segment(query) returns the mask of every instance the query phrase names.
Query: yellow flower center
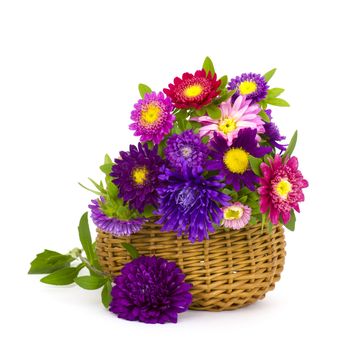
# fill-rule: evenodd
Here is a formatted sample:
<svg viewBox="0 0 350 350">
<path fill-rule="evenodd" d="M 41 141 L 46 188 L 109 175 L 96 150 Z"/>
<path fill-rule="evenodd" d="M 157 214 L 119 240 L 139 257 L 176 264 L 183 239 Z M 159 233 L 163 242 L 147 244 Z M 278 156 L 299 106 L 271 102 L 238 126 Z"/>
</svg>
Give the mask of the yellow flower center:
<svg viewBox="0 0 350 350">
<path fill-rule="evenodd" d="M 222 132 L 227 135 L 229 133 L 235 130 L 237 127 L 235 120 L 234 120 L 231 118 L 225 118 L 219 123 L 218 128 Z"/>
<path fill-rule="evenodd" d="M 256 91 L 257 89 L 257 84 L 253 81 L 244 81 L 240 83 L 239 87 L 239 91 L 241 95 L 248 95 Z"/>
<path fill-rule="evenodd" d="M 240 148 L 232 148 L 226 152 L 223 158 L 224 163 L 229 170 L 233 173 L 243 174 L 246 170 L 247 170 L 249 162 L 248 158 L 249 154 L 247 152 Z"/>
<path fill-rule="evenodd" d="M 187 97 L 195 97 L 199 96 L 202 92 L 203 90 L 202 86 L 198 84 L 196 84 L 194 85 L 188 86 L 184 91 L 184 95 Z"/>
<path fill-rule="evenodd" d="M 236 206 L 232 206 L 224 210 L 224 219 L 229 220 L 233 220 L 240 219 L 243 215 L 243 209 L 240 207 Z"/>
<path fill-rule="evenodd" d="M 162 110 L 161 109 L 157 104 L 151 103 L 142 111 L 141 115 L 141 119 L 143 123 L 148 124 L 152 124 L 156 122 L 160 116 Z"/>
<path fill-rule="evenodd" d="M 148 171 L 146 167 L 141 167 L 143 168 L 135 168 L 132 173 L 132 175 L 134 182 L 138 185 L 143 185 L 147 179 Z"/>
<path fill-rule="evenodd" d="M 276 191 L 279 196 L 284 199 L 286 199 L 287 198 L 289 193 L 290 193 L 292 189 L 292 185 L 288 180 L 284 179 L 282 179 L 276 186 Z"/>
</svg>

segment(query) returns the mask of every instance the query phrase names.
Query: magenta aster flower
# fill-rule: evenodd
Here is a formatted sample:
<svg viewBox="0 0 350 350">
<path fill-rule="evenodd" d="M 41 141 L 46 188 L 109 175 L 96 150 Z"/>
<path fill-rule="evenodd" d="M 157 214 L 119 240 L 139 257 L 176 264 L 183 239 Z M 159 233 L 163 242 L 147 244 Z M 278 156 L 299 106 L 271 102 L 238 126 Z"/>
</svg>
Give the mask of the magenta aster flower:
<svg viewBox="0 0 350 350">
<path fill-rule="evenodd" d="M 223 212 L 223 218 L 222 225 L 227 228 L 235 229 L 237 230 L 242 228 L 248 224 L 251 216 L 251 208 L 239 202 L 236 202 L 226 207 L 222 208 Z"/>
<path fill-rule="evenodd" d="M 249 167 L 249 155 L 259 158 L 272 151 L 271 147 L 260 147 L 256 139 L 257 130 L 255 129 L 246 128 L 239 131 L 238 136 L 233 142 L 231 146 L 228 146 L 226 141 L 219 133 L 214 133 L 214 137 L 211 141 L 210 146 L 211 148 L 210 155 L 212 159 L 208 161 L 207 170 L 218 171 L 220 175 L 226 177 L 226 183 L 232 185 L 236 191 L 239 191 L 243 184 L 252 191 L 256 190 L 254 183 L 258 183 L 258 178 Z"/>
<path fill-rule="evenodd" d="M 298 169 L 298 162 L 297 158 L 293 156 L 287 160 L 282 160 L 281 156 L 276 155 L 275 158 L 270 160 L 269 165 L 263 162 L 260 166 L 263 174 L 263 178 L 260 178 L 261 187 L 257 189 L 260 196 L 260 208 L 262 213 L 269 212 L 270 219 L 273 224 L 277 224 L 280 216 L 285 224 L 290 220 L 291 210 L 294 209 L 298 212 L 300 211 L 298 202 L 304 201 L 304 195 L 301 189 L 308 187 L 308 183 Z"/>
<path fill-rule="evenodd" d="M 157 223 L 163 224 L 162 230 L 167 231 L 175 231 L 180 235 L 184 234 L 188 236 L 191 242 L 200 241 L 208 237 L 208 232 L 215 232 L 214 224 L 219 225 L 223 215 L 220 207 L 227 205 L 230 197 L 220 191 L 225 185 L 219 181 L 223 179 L 216 176 L 205 179 L 198 169 L 194 170 L 185 167 L 182 172 L 178 172 L 165 169 L 163 174 L 160 177 L 162 184 L 159 188 L 160 200 L 158 213 L 161 217 Z"/>
<path fill-rule="evenodd" d="M 101 206 L 105 201 L 103 197 L 101 197 L 100 200 L 92 200 L 92 204 L 88 205 L 91 210 L 91 217 L 94 223 L 99 229 L 103 231 L 111 234 L 114 236 L 128 236 L 140 230 L 145 220 L 144 218 L 132 218 L 128 220 L 124 220 L 116 217 L 117 216 L 109 216 L 102 210 Z"/>
<path fill-rule="evenodd" d="M 245 73 L 240 76 L 235 77 L 237 78 L 231 79 L 228 90 L 232 90 L 236 89 L 236 91 L 232 98 L 233 100 L 240 96 L 246 96 L 247 99 L 251 99 L 254 102 L 258 102 L 262 100 L 266 97 L 268 89 L 269 88 L 266 81 L 264 77 L 259 74 L 251 73 Z"/>
<path fill-rule="evenodd" d="M 182 109 L 187 109 L 191 108 L 200 109 L 206 105 L 210 104 L 214 98 L 221 94 L 219 89 L 221 81 L 217 79 L 216 74 L 212 75 L 210 71 L 207 75 L 204 69 L 194 72 L 196 74 L 184 73 L 181 80 L 178 76 L 174 80 L 174 84 L 169 84 L 168 88 L 163 89 L 164 93 L 169 97 L 170 97 L 175 107 Z"/>
<path fill-rule="evenodd" d="M 207 145 L 203 144 L 198 134 L 194 134 L 193 130 L 187 130 L 182 133 L 178 135 L 176 134 L 170 137 L 167 142 L 167 145 L 164 151 L 166 158 L 169 162 L 171 166 L 180 171 L 184 166 L 191 168 L 197 168 L 204 167 L 208 157 L 209 151 Z"/>
<path fill-rule="evenodd" d="M 219 120 L 215 120 L 208 116 L 204 116 L 192 118 L 192 119 L 197 121 L 203 125 L 199 130 L 199 133 L 201 137 L 208 135 L 211 139 L 215 132 L 221 134 L 227 141 L 228 145 L 232 144 L 233 139 L 237 137 L 240 130 L 246 128 L 256 129 L 257 133 L 264 133 L 264 123 L 258 114 L 261 110 L 258 104 L 252 104 L 251 100 L 247 100 L 245 96 L 239 96 L 232 105 L 231 99 L 221 104 L 220 107 L 222 116 Z"/>
<path fill-rule="evenodd" d="M 113 178 L 113 182 L 119 189 L 119 197 L 123 198 L 124 202 L 128 202 L 130 208 L 135 209 L 142 213 L 146 205 L 157 206 L 158 197 L 156 189 L 159 182 L 158 178 L 159 174 L 159 170 L 163 163 L 162 159 L 157 153 L 158 147 L 156 146 L 151 150 L 149 149 L 147 144 L 142 145 L 140 142 L 138 146 L 130 145 L 130 152 L 120 152 L 120 159 L 115 159 L 115 165 L 113 165 L 111 174 L 109 175 Z"/>
<path fill-rule="evenodd" d="M 163 324 L 169 322 L 176 323 L 179 313 L 187 311 L 192 301 L 192 297 L 189 291 L 192 285 L 184 282 L 185 276 L 174 262 L 170 262 L 162 258 L 153 256 L 142 256 L 124 265 L 120 275 L 116 277 L 114 281 L 115 285 L 112 289 L 111 293 L 112 299 L 109 310 L 114 313 L 120 318 L 133 321 L 137 320 L 146 323 L 159 323 Z"/>
<path fill-rule="evenodd" d="M 175 117 L 172 113 L 173 107 L 170 98 L 166 98 L 162 92 L 157 93 L 153 92 L 151 93 L 146 93 L 143 99 L 140 99 L 137 104 L 134 105 L 134 109 L 131 114 L 131 118 L 134 122 L 129 127 L 130 130 L 135 130 L 134 136 L 140 136 L 140 142 L 151 141 L 157 144 L 169 133 L 172 128 Z"/>
</svg>

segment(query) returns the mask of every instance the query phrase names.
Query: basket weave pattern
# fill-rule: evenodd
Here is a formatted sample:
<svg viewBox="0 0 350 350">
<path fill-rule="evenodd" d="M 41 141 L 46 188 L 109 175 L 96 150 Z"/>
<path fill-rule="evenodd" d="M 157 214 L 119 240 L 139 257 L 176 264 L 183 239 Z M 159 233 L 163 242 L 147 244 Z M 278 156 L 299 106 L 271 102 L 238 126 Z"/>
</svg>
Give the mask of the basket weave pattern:
<svg viewBox="0 0 350 350">
<path fill-rule="evenodd" d="M 191 292 L 193 296 L 193 302 L 190 308 L 196 310 L 220 311 L 236 309 L 250 304 L 264 297 L 267 292 L 273 289 L 283 269 L 285 257 L 285 241 L 282 226 L 274 226 L 270 234 L 267 230 L 261 231 L 261 224 L 246 226 L 243 230 L 227 232 L 223 230 L 219 230 L 210 235 L 210 239 L 202 242 L 191 243 L 186 237 L 178 237 L 172 232 L 160 232 L 160 226 L 151 221 L 143 225 L 142 231 L 128 237 L 116 237 L 102 231 L 98 231 L 96 247 L 100 265 L 104 272 L 112 276 L 118 275 L 124 264 L 130 261 L 130 256 L 120 243 L 131 243 L 142 255 L 154 255 L 176 262 L 186 276 L 186 281 L 193 285 Z"/>
</svg>

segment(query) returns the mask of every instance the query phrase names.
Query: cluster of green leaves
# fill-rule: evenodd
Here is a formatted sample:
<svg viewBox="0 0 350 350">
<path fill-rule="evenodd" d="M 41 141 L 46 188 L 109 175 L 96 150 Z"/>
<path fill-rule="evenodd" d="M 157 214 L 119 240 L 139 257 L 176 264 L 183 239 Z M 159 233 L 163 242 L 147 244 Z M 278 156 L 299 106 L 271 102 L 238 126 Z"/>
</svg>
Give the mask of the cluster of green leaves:
<svg viewBox="0 0 350 350">
<path fill-rule="evenodd" d="M 75 248 L 67 254 L 62 254 L 55 251 L 47 250 L 37 255 L 31 263 L 29 274 L 48 274 L 40 280 L 41 282 L 52 285 L 69 285 L 75 283 L 83 289 L 92 290 L 102 288 L 101 295 L 102 304 L 107 308 L 111 299 L 110 293 L 112 286 L 111 278 L 103 273 L 98 262 L 95 245 L 92 241 L 88 221 L 88 214 L 86 213 L 81 217 L 78 228 L 79 238 L 83 249 Z M 89 275 L 79 275 L 83 269 L 88 270 Z M 86 257 L 83 256 L 83 252 L 85 252 Z"/>
</svg>

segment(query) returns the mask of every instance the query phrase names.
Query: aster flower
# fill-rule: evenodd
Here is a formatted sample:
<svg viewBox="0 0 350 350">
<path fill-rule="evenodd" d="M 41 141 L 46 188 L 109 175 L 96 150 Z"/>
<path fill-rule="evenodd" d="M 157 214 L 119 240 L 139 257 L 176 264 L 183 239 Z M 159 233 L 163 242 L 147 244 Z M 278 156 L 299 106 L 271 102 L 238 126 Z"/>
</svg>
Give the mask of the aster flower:
<svg viewBox="0 0 350 350">
<path fill-rule="evenodd" d="M 117 215 L 111 216 L 104 212 L 103 205 L 106 201 L 102 196 L 99 200 L 92 200 L 92 204 L 88 205 L 91 211 L 91 217 L 94 223 L 99 229 L 103 231 L 111 234 L 114 236 L 128 236 L 140 230 L 145 220 L 144 218 L 136 217 L 138 218 L 122 219 L 117 217 Z"/>
<path fill-rule="evenodd" d="M 258 182 L 258 178 L 249 167 L 249 155 L 259 158 L 272 151 L 272 147 L 263 147 L 258 145 L 256 138 L 257 130 L 247 128 L 239 131 L 237 138 L 233 140 L 232 146 L 228 146 L 226 141 L 220 134 L 214 133 L 214 137 L 210 142 L 211 150 L 210 155 L 213 159 L 208 161 L 207 170 L 219 171 L 220 176 L 225 176 L 227 184 L 231 184 L 237 192 L 239 191 L 242 185 L 246 186 L 252 191 L 256 190 L 254 184 Z"/>
<path fill-rule="evenodd" d="M 119 188 L 119 197 L 123 198 L 124 202 L 128 202 L 130 208 L 137 209 L 139 212 L 143 212 L 145 206 L 150 205 L 157 206 L 158 197 L 156 189 L 158 182 L 159 169 L 163 163 L 161 157 L 157 155 L 157 145 L 151 151 L 146 144 L 142 145 L 140 142 L 137 147 L 131 144 L 129 152 L 120 152 L 120 159 L 115 159 L 115 165 L 113 165 L 111 175 L 113 183 Z"/>
<path fill-rule="evenodd" d="M 239 96 L 232 105 L 231 99 L 221 104 L 220 107 L 222 116 L 219 120 L 215 120 L 208 116 L 204 116 L 192 118 L 192 119 L 204 125 L 198 130 L 201 137 L 208 135 L 212 139 L 214 132 L 221 134 L 227 141 L 228 145 L 232 144 L 233 139 L 237 137 L 240 130 L 247 128 L 256 129 L 258 133 L 264 133 L 264 123 L 258 114 L 260 111 L 258 104 L 252 104 L 251 100 L 247 100 L 245 96 Z"/>
<path fill-rule="evenodd" d="M 207 74 L 204 69 L 195 72 L 195 74 L 185 73 L 182 75 L 182 79 L 177 76 L 174 80 L 174 84 L 169 84 L 167 88 L 163 89 L 164 93 L 169 97 L 170 97 L 176 108 L 187 109 L 191 108 L 200 109 L 204 106 L 210 104 L 214 98 L 221 94 L 219 89 L 221 81 L 217 79 L 216 74 L 212 75 L 211 71 Z"/>
<path fill-rule="evenodd" d="M 112 299 L 109 310 L 114 313 L 120 318 L 133 321 L 137 320 L 146 323 L 159 323 L 163 324 L 168 322 L 177 323 L 178 314 L 187 311 L 192 301 L 192 297 L 189 291 L 192 285 L 184 282 L 185 276 L 174 262 L 170 262 L 162 258 L 153 256 L 142 256 L 126 264 L 121 271 L 120 275 L 116 277 L 114 281 L 115 285 L 112 289 L 111 293 Z"/>
<path fill-rule="evenodd" d="M 268 122 L 264 124 L 265 132 L 264 136 L 272 146 L 280 150 L 280 154 L 281 153 L 286 150 L 286 145 L 279 143 L 281 141 L 285 140 L 286 138 L 285 136 L 281 136 L 278 128 L 276 124 L 272 122 L 271 122 Z M 271 111 L 271 110 L 267 109 L 269 110 L 265 110 L 266 114 L 270 117 L 270 121 L 272 120 Z"/>
<path fill-rule="evenodd" d="M 236 202 L 226 207 L 222 208 L 223 212 L 223 219 L 222 224 L 224 227 L 233 229 L 237 230 L 242 228 L 248 224 L 251 216 L 251 208 L 239 202 Z"/>
<path fill-rule="evenodd" d="M 223 215 L 220 206 L 228 205 L 230 197 L 220 191 L 225 185 L 219 181 L 223 179 L 215 176 L 205 179 L 198 169 L 195 170 L 184 167 L 182 172 L 172 171 L 168 169 L 164 169 L 164 173 L 159 177 L 162 181 L 162 185 L 158 190 L 160 197 L 158 213 L 161 217 L 157 223 L 162 224 L 162 231 L 175 231 L 180 235 L 184 234 L 188 236 L 191 242 L 200 241 L 208 237 L 208 231 L 212 232 L 215 230 L 213 224 L 219 225 Z"/>
<path fill-rule="evenodd" d="M 130 130 L 135 130 L 134 136 L 140 136 L 140 142 L 151 141 L 157 144 L 169 133 L 172 128 L 175 117 L 172 113 L 173 107 L 170 98 L 166 98 L 162 92 L 156 93 L 155 91 L 151 93 L 146 93 L 143 99 L 141 99 L 134 105 L 134 109 L 131 114 L 131 118 L 134 122 L 129 127 Z"/>
<path fill-rule="evenodd" d="M 273 224 L 277 224 L 280 216 L 285 224 L 290 220 L 291 214 L 291 210 L 294 209 L 298 212 L 300 211 L 298 202 L 304 201 L 304 195 L 301 189 L 308 187 L 308 183 L 298 169 L 298 160 L 294 156 L 288 159 L 282 160 L 281 155 L 276 155 L 275 158 L 270 160 L 269 164 L 263 163 L 260 166 L 263 174 L 263 178 L 260 178 L 261 187 L 257 188 L 260 195 L 260 208 L 262 213 L 266 213 L 269 212 L 270 219 Z"/>
<path fill-rule="evenodd" d="M 198 134 L 194 134 L 193 130 L 187 130 L 182 133 L 178 135 L 174 135 L 169 138 L 167 142 L 167 145 L 164 151 L 166 159 L 168 160 L 171 166 L 180 171 L 184 166 L 191 168 L 199 168 L 204 166 L 207 160 L 209 151 L 207 145 L 203 144 Z"/>
<path fill-rule="evenodd" d="M 259 74 L 251 73 L 245 73 L 240 76 L 236 76 L 236 78 L 231 79 L 228 89 L 232 90 L 236 89 L 236 91 L 232 98 L 233 100 L 239 96 L 246 96 L 247 99 L 251 99 L 254 102 L 258 102 L 262 100 L 266 97 L 267 93 L 268 87 L 267 83 L 264 77 Z"/>
</svg>

